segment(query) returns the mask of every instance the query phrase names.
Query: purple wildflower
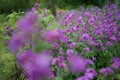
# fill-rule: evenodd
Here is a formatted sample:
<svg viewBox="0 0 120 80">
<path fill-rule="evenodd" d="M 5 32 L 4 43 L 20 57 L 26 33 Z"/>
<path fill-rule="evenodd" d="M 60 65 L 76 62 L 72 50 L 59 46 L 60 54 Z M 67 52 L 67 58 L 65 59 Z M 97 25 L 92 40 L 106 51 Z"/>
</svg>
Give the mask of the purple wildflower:
<svg viewBox="0 0 120 80">
<path fill-rule="evenodd" d="M 73 54 L 74 52 L 74 50 L 70 49 L 69 48 L 66 52 L 67 55 L 69 56 Z"/>
<path fill-rule="evenodd" d="M 94 62 L 92 60 L 88 59 L 86 59 L 86 63 L 89 65 L 94 65 Z"/>
<path fill-rule="evenodd" d="M 61 49 L 59 49 L 59 54 L 63 54 L 63 50 Z"/>
<path fill-rule="evenodd" d="M 90 51 L 89 47 L 85 47 L 84 50 L 86 53 L 89 53 Z"/>
<path fill-rule="evenodd" d="M 86 33 L 81 35 L 83 36 L 81 37 L 82 41 L 86 41 L 91 39 L 90 38 L 89 34 Z"/>
<path fill-rule="evenodd" d="M 115 69 L 119 69 L 120 67 L 120 58 L 114 57 L 112 60 L 113 64 L 112 62 L 112 67 Z"/>
<path fill-rule="evenodd" d="M 111 68 L 107 67 L 105 68 L 103 68 L 99 71 L 106 76 L 107 76 L 112 73 L 113 73 L 113 70 Z"/>
<path fill-rule="evenodd" d="M 23 67 L 28 78 L 29 79 L 35 80 L 42 79 L 42 80 L 47 77 L 49 78 L 53 77 L 53 73 L 50 67 L 52 59 L 52 57 L 47 55 L 41 54 L 34 54 L 33 52 L 29 51 L 25 51 L 23 54 L 19 55 L 18 56 L 18 60 L 21 65 L 22 63 L 22 67 Z"/>
<path fill-rule="evenodd" d="M 92 60 L 95 61 L 96 61 L 96 57 L 92 57 Z"/>
<path fill-rule="evenodd" d="M 59 44 L 56 42 L 54 42 L 53 45 L 54 48 L 57 49 L 59 48 Z"/>
<path fill-rule="evenodd" d="M 35 3 L 34 5 L 36 8 L 40 6 L 40 4 L 39 3 Z"/>
<path fill-rule="evenodd" d="M 9 50 L 14 53 L 19 52 L 17 51 L 25 45 L 23 41 L 23 40 L 20 35 L 13 35 L 11 39 L 10 40 L 9 46 Z"/>
<path fill-rule="evenodd" d="M 34 6 L 31 11 L 34 12 L 36 11 L 36 8 Z"/>
<path fill-rule="evenodd" d="M 90 68 L 86 70 L 85 75 L 86 76 L 90 79 L 92 79 L 97 76 L 97 72 L 92 68 Z"/>
<path fill-rule="evenodd" d="M 68 57 L 68 59 L 70 63 L 70 69 L 73 73 L 77 73 L 84 72 L 86 70 L 87 64 L 85 60 L 82 56 L 75 55 L 71 55 L 73 56 Z"/>
<path fill-rule="evenodd" d="M 91 80 L 86 76 L 82 76 L 76 79 L 74 80 Z"/>
<path fill-rule="evenodd" d="M 76 45 L 76 43 L 74 42 L 70 43 L 69 46 L 70 48 L 74 48 Z"/>
<path fill-rule="evenodd" d="M 59 40 L 60 38 L 60 33 L 56 30 L 48 30 L 44 32 L 43 36 L 45 40 L 49 42 L 53 42 Z"/>
<path fill-rule="evenodd" d="M 107 46 L 111 46 L 113 44 L 109 41 L 107 41 L 106 44 Z"/>
<path fill-rule="evenodd" d="M 111 40 L 116 41 L 117 40 L 115 36 L 110 37 Z"/>
<path fill-rule="evenodd" d="M 37 19 L 37 15 L 35 13 L 31 12 L 27 12 L 25 15 L 25 17 L 17 21 L 19 22 L 17 22 L 18 30 L 22 33 L 29 34 L 33 33 L 34 29 L 34 25 Z"/>
<path fill-rule="evenodd" d="M 20 66 L 23 66 L 27 64 L 27 63 L 31 63 L 34 59 L 36 56 L 34 52 L 29 50 L 27 50 L 22 53 L 17 55 L 17 59 Z"/>
</svg>

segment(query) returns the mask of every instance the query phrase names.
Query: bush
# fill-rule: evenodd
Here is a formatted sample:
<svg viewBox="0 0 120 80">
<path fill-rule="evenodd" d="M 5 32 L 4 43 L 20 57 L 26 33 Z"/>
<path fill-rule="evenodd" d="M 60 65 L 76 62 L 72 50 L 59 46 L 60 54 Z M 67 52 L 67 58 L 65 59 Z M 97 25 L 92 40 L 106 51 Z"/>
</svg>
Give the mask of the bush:
<svg viewBox="0 0 120 80">
<path fill-rule="evenodd" d="M 117 6 L 113 4 L 111 5 L 108 4 L 101 9 L 97 7 L 94 7 L 90 9 L 88 8 L 81 7 L 79 11 L 75 11 L 75 10 L 63 12 L 59 11 L 56 17 L 55 18 L 48 13 L 46 9 L 41 10 L 41 13 L 35 10 L 39 7 L 37 6 L 33 7 L 31 11 L 27 12 L 22 18 L 17 21 L 17 26 L 13 33 L 12 34 L 9 45 L 8 46 L 10 51 L 16 56 L 17 64 L 20 68 L 21 72 L 25 73 L 26 78 L 32 80 L 39 80 L 37 79 L 46 80 L 58 80 L 60 79 L 65 80 L 69 78 L 69 80 L 83 80 L 87 79 L 89 80 L 93 79 L 100 80 L 100 79 L 105 80 L 115 80 L 115 79 L 119 80 L 120 78 L 118 77 L 119 73 L 120 65 L 119 60 L 120 62 L 120 56 L 119 52 L 120 46 L 119 41 L 120 43 L 120 12 Z M 42 24 L 45 20 L 47 23 L 48 28 L 46 27 Z M 10 27 L 6 29 L 9 31 Z M 117 74 L 112 74 L 115 73 Z"/>
</svg>

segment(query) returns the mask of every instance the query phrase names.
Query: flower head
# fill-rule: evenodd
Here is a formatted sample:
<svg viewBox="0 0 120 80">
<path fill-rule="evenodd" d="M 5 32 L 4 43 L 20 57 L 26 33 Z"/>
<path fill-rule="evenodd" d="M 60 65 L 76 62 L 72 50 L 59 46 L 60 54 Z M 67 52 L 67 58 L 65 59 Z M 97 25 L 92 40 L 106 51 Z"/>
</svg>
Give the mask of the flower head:
<svg viewBox="0 0 120 80">
<path fill-rule="evenodd" d="M 113 73 L 113 70 L 111 68 L 108 67 L 104 68 L 103 68 L 99 71 L 106 76 L 109 76 L 107 75 Z"/>
<path fill-rule="evenodd" d="M 13 35 L 11 39 L 10 40 L 9 46 L 9 50 L 14 53 L 18 52 L 20 48 L 22 48 L 25 44 L 23 40 L 20 35 Z"/>
<path fill-rule="evenodd" d="M 86 70 L 87 64 L 85 60 L 82 56 L 77 55 L 73 55 L 68 58 L 68 59 L 70 63 L 70 69 L 73 73 L 77 73 L 84 72 Z"/>
</svg>

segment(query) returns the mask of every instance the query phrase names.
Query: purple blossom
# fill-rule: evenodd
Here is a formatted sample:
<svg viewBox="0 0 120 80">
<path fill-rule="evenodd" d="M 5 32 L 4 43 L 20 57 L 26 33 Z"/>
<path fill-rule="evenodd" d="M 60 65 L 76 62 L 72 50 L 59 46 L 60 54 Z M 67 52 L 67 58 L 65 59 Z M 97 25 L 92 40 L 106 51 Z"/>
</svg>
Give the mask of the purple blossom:
<svg viewBox="0 0 120 80">
<path fill-rule="evenodd" d="M 78 23 L 81 23 L 82 21 L 82 17 L 80 15 L 77 20 Z"/>
<path fill-rule="evenodd" d="M 95 61 L 96 61 L 96 57 L 92 57 L 92 60 Z"/>
<path fill-rule="evenodd" d="M 34 25 L 37 19 L 37 15 L 35 13 L 31 12 L 27 12 L 25 15 L 25 17 L 23 17 L 23 18 L 18 20 L 17 24 L 18 30 L 21 34 L 28 36 L 31 36 L 32 33 L 34 33 L 35 28 L 34 30 Z"/>
<path fill-rule="evenodd" d="M 53 45 L 54 48 L 58 49 L 59 48 L 59 44 L 56 42 L 54 42 Z"/>
<path fill-rule="evenodd" d="M 114 57 L 112 60 L 113 64 L 112 62 L 112 68 L 117 69 L 119 69 L 120 67 L 120 58 Z"/>
<path fill-rule="evenodd" d="M 45 77 L 51 78 L 54 77 L 53 73 L 50 67 L 52 61 L 52 57 L 47 55 L 41 54 L 36 54 L 31 51 L 26 51 L 22 53 L 23 54 L 18 55 L 17 59 L 18 59 L 19 64 L 23 67 L 28 79 L 36 80 L 41 79 L 43 80 Z"/>
<path fill-rule="evenodd" d="M 53 59 L 52 61 L 52 65 L 58 64 L 58 67 L 62 68 L 67 67 L 67 63 L 66 65 L 64 58 L 60 56 L 58 57 Z"/>
<path fill-rule="evenodd" d="M 14 53 L 18 52 L 20 48 L 22 48 L 25 44 L 23 40 L 20 35 L 13 35 L 11 39 L 10 40 L 9 46 L 9 50 Z"/>
<path fill-rule="evenodd" d="M 110 37 L 111 40 L 116 41 L 117 40 L 115 36 Z"/>
<path fill-rule="evenodd" d="M 36 8 L 34 6 L 31 11 L 34 12 L 36 11 Z"/>
<path fill-rule="evenodd" d="M 58 65 L 61 69 L 62 68 L 67 67 L 67 64 L 64 62 L 59 62 Z"/>
<path fill-rule="evenodd" d="M 89 65 L 94 65 L 94 62 L 92 60 L 88 59 L 86 59 L 86 63 Z"/>
<path fill-rule="evenodd" d="M 76 32 L 78 30 L 78 26 L 75 26 L 71 27 L 71 32 Z"/>
<path fill-rule="evenodd" d="M 69 41 L 69 37 L 65 36 L 61 36 L 63 37 L 60 37 L 60 41 L 63 43 L 67 43 L 65 42 Z"/>
<path fill-rule="evenodd" d="M 86 76 L 90 79 L 92 79 L 97 76 L 98 73 L 92 68 L 90 68 L 86 70 L 85 75 Z"/>
<path fill-rule="evenodd" d="M 107 76 L 112 73 L 113 73 L 113 70 L 111 68 L 107 67 L 105 68 L 103 68 L 99 71 L 106 76 Z"/>
<path fill-rule="evenodd" d="M 89 47 L 85 47 L 84 50 L 86 53 L 89 53 L 90 51 Z"/>
<path fill-rule="evenodd" d="M 70 63 L 70 69 L 73 73 L 77 73 L 84 72 L 86 70 L 87 64 L 85 60 L 82 56 L 74 55 L 73 55 L 68 58 L 68 59 Z"/>
<path fill-rule="evenodd" d="M 92 25 L 94 24 L 95 20 L 96 19 L 92 18 L 89 20 L 89 24 Z"/>
<path fill-rule="evenodd" d="M 91 46 L 95 46 L 96 44 L 97 43 L 92 40 L 90 40 L 89 45 Z"/>
<path fill-rule="evenodd" d="M 111 46 L 113 44 L 109 41 L 107 41 L 106 44 L 107 46 Z"/>
<path fill-rule="evenodd" d="M 89 35 L 90 34 L 84 33 L 86 34 L 82 34 L 81 40 L 84 41 L 90 40 L 91 39 Z"/>
<path fill-rule="evenodd" d="M 60 61 L 60 59 L 58 58 L 54 58 L 52 61 L 52 65 L 54 65 Z"/>
<path fill-rule="evenodd" d="M 35 58 L 36 56 L 34 52 L 29 50 L 27 50 L 22 53 L 17 55 L 17 59 L 20 66 L 23 66 L 27 64 L 27 63 L 31 63 Z"/>
<path fill-rule="evenodd" d="M 40 6 L 40 4 L 39 3 L 35 3 L 34 5 L 36 8 Z"/>
<path fill-rule="evenodd" d="M 74 48 L 76 45 L 76 43 L 74 42 L 70 43 L 69 46 L 70 48 Z"/>
<path fill-rule="evenodd" d="M 105 50 L 105 47 L 103 46 L 99 49 L 103 51 Z"/>
<path fill-rule="evenodd" d="M 102 42 L 99 42 L 98 41 L 97 46 L 102 47 L 103 45 L 103 43 Z"/>
<path fill-rule="evenodd" d="M 90 17 L 91 16 L 90 12 L 85 12 L 85 14 L 83 14 L 87 17 Z"/>
<path fill-rule="evenodd" d="M 61 49 L 59 49 L 59 54 L 63 54 L 63 50 Z"/>
<path fill-rule="evenodd" d="M 86 76 L 82 76 L 76 79 L 74 80 L 91 80 Z"/>
<path fill-rule="evenodd" d="M 74 50 L 70 49 L 69 48 L 66 52 L 67 55 L 69 56 L 73 54 L 74 54 Z"/>
<path fill-rule="evenodd" d="M 52 42 L 59 40 L 61 35 L 60 34 L 58 31 L 59 30 L 48 30 L 44 32 L 43 36 L 46 41 L 54 43 Z"/>
</svg>

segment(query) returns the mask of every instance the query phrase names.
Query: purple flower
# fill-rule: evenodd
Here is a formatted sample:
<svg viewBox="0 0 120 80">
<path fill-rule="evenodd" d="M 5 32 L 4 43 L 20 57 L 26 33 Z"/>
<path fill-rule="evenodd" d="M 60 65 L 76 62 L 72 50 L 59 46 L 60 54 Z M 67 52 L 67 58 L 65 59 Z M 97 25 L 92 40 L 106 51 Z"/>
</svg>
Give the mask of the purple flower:
<svg viewBox="0 0 120 80">
<path fill-rule="evenodd" d="M 58 65 L 60 68 L 63 68 L 67 66 L 68 65 L 64 62 L 59 62 Z"/>
<path fill-rule="evenodd" d="M 92 57 L 92 60 L 95 61 L 96 61 L 96 57 Z"/>
<path fill-rule="evenodd" d="M 97 72 L 92 68 L 90 68 L 86 70 L 85 75 L 86 76 L 90 79 L 92 79 L 97 76 Z"/>
<path fill-rule="evenodd" d="M 36 56 L 34 52 L 29 50 L 27 50 L 22 53 L 17 55 L 17 59 L 20 66 L 23 66 L 27 64 L 28 63 L 34 62 L 32 61 L 34 60 Z"/>
<path fill-rule="evenodd" d="M 21 34 L 21 36 L 24 40 L 25 43 L 29 42 L 32 38 L 32 35 L 36 33 L 37 28 L 34 28 L 34 25 L 37 19 L 37 15 L 33 12 L 28 12 L 25 14 L 25 18 L 24 16 L 23 18 L 18 20 L 17 25 L 19 34 Z"/>
<path fill-rule="evenodd" d="M 17 24 L 18 30 L 22 33 L 29 34 L 33 33 L 34 29 L 34 25 L 37 19 L 37 15 L 35 13 L 31 12 L 27 12 L 25 15 L 25 17 L 21 18 L 23 19 L 18 20 Z"/>
<path fill-rule="evenodd" d="M 71 27 L 71 32 L 76 32 L 78 30 L 78 26 L 75 26 Z"/>
<path fill-rule="evenodd" d="M 59 44 L 56 42 L 54 42 L 53 45 L 54 48 L 58 49 L 59 48 Z"/>
<path fill-rule="evenodd" d="M 96 44 L 97 43 L 92 40 L 90 40 L 89 45 L 91 46 L 95 46 Z"/>
<path fill-rule="evenodd" d="M 81 35 L 83 36 L 81 37 L 82 41 L 86 41 L 91 39 L 89 35 L 89 34 L 86 33 Z"/>
<path fill-rule="evenodd" d="M 91 16 L 90 12 L 85 12 L 85 14 L 83 14 L 87 17 L 90 17 Z"/>
<path fill-rule="evenodd" d="M 42 79 L 42 80 L 47 77 L 50 78 L 52 78 L 54 76 L 50 66 L 52 61 L 52 57 L 47 55 L 41 54 L 36 54 L 31 51 L 26 51 L 22 53 L 23 54 L 18 55 L 17 60 L 18 58 L 18 61 L 22 67 L 23 67 L 27 77 L 29 79 L 35 80 Z"/>
<path fill-rule="evenodd" d="M 103 46 L 100 48 L 103 52 L 105 49 L 105 47 Z"/>
<path fill-rule="evenodd" d="M 42 8 L 43 12 L 44 11 L 48 10 L 46 8 Z"/>
<path fill-rule="evenodd" d="M 107 46 L 111 46 L 113 44 L 109 41 L 107 41 L 106 44 Z"/>
<path fill-rule="evenodd" d="M 48 30 L 44 32 L 43 36 L 45 40 L 49 42 L 53 42 L 59 40 L 61 35 L 60 34 L 57 30 Z"/>
<path fill-rule="evenodd" d="M 111 40 L 116 41 L 117 40 L 115 36 L 110 37 Z"/>
<path fill-rule="evenodd" d="M 41 5 L 39 3 L 35 3 L 34 5 L 35 7 L 39 7 Z"/>
<path fill-rule="evenodd" d="M 76 43 L 74 42 L 70 43 L 69 46 L 70 48 L 74 48 L 76 45 Z"/>
<path fill-rule="evenodd" d="M 67 66 L 67 64 L 65 62 L 63 57 L 59 56 L 59 57 L 53 59 L 52 61 L 52 65 L 58 64 L 58 67 L 63 68 Z"/>
<path fill-rule="evenodd" d="M 9 46 L 9 50 L 14 53 L 18 52 L 20 48 L 22 48 L 25 44 L 23 40 L 20 35 L 13 35 L 11 39 L 10 40 Z"/>
<path fill-rule="evenodd" d="M 98 41 L 97 46 L 102 47 L 103 45 L 103 43 L 102 42 L 99 42 Z"/>
<path fill-rule="evenodd" d="M 81 23 L 82 21 L 82 17 L 80 15 L 77 20 L 78 23 Z"/>
<path fill-rule="evenodd" d="M 84 50 L 86 53 L 89 53 L 90 51 L 89 47 L 85 47 Z"/>
<path fill-rule="evenodd" d="M 92 18 L 89 20 L 89 24 L 92 25 L 94 24 L 95 20 L 96 19 Z"/>
<path fill-rule="evenodd" d="M 69 57 L 68 58 L 68 59 L 70 63 L 70 69 L 73 73 L 77 73 L 84 72 L 86 70 L 87 64 L 85 60 L 82 56 L 77 55 L 73 55 Z"/>
<path fill-rule="evenodd" d="M 60 41 L 63 43 L 67 43 L 65 42 L 69 41 L 69 37 L 65 36 L 61 36 L 63 37 L 60 37 Z"/>
<path fill-rule="evenodd" d="M 66 52 L 67 55 L 69 56 L 73 54 L 74 52 L 74 50 L 70 49 L 69 48 Z"/>
<path fill-rule="evenodd" d="M 88 59 L 86 59 L 86 63 L 89 65 L 94 65 L 94 62 L 92 60 Z"/>
<path fill-rule="evenodd" d="M 36 11 L 36 8 L 34 6 L 31 11 L 34 12 Z"/>
<path fill-rule="evenodd" d="M 86 76 L 82 76 L 76 79 L 74 80 L 91 80 Z"/>
<path fill-rule="evenodd" d="M 106 76 L 107 76 L 112 73 L 113 73 L 113 70 L 111 68 L 107 67 L 105 68 L 103 68 L 99 71 Z"/>
<path fill-rule="evenodd" d="M 60 61 L 60 59 L 58 58 L 54 58 L 52 61 L 52 65 L 54 65 Z"/>
<path fill-rule="evenodd" d="M 59 49 L 59 54 L 63 54 L 63 50 L 61 49 Z"/>
<path fill-rule="evenodd" d="M 114 57 L 112 60 L 113 64 L 112 62 L 112 68 L 117 69 L 119 69 L 120 67 L 120 58 Z"/>
</svg>

